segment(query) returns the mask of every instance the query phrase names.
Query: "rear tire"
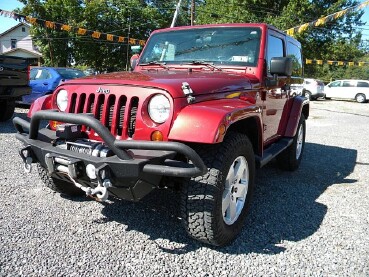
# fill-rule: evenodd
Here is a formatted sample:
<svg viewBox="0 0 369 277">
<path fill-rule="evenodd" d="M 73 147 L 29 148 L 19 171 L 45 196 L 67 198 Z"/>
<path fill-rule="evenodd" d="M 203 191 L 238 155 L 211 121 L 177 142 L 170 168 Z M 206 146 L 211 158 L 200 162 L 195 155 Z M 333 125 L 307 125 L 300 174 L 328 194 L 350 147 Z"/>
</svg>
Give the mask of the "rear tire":
<svg viewBox="0 0 369 277">
<path fill-rule="evenodd" d="M 196 149 L 207 166 L 209 171 L 204 175 L 194 178 L 188 179 L 184 182 L 181 192 L 181 214 L 186 230 L 191 237 L 205 243 L 218 246 L 223 246 L 233 241 L 240 232 L 243 226 L 249 207 L 252 191 L 254 186 L 255 164 L 255 159 L 252 144 L 246 136 L 241 134 L 232 132 L 228 134 L 224 142 L 218 145 L 200 146 Z"/>
<path fill-rule="evenodd" d="M 366 102 L 366 98 L 364 94 L 360 93 L 355 96 L 355 100 L 359 103 L 364 103 Z"/>
<path fill-rule="evenodd" d="M 15 109 L 15 101 L 13 100 L 0 100 L 0 122 L 3 122 L 8 120 L 13 116 Z"/>
<path fill-rule="evenodd" d="M 293 143 L 290 146 L 277 156 L 278 165 L 281 169 L 290 171 L 294 171 L 299 167 L 303 154 L 305 143 L 306 127 L 305 118 L 302 113 L 300 119 L 298 126 L 297 131 L 293 139 Z"/>
<path fill-rule="evenodd" d="M 77 187 L 71 182 L 64 181 L 50 176 L 49 175 L 47 170 L 39 164 L 37 164 L 38 172 L 41 179 L 47 187 L 56 192 L 73 197 L 85 195 L 85 192 L 80 189 Z"/>
</svg>

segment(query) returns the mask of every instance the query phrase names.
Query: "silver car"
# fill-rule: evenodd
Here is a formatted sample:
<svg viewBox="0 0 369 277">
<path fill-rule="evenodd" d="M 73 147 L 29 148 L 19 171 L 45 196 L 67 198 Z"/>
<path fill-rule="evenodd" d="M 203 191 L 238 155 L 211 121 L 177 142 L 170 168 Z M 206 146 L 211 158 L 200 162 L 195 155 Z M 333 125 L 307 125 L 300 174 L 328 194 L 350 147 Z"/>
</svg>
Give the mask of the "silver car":
<svg viewBox="0 0 369 277">
<path fill-rule="evenodd" d="M 320 97 L 324 97 L 325 95 L 324 89 L 324 85 L 323 81 L 315 79 L 304 79 L 303 88 L 302 94 L 307 98 L 310 100 L 315 100 Z"/>
<path fill-rule="evenodd" d="M 305 78 L 302 84 L 292 84 L 291 86 L 291 90 L 295 93 L 304 96 L 310 100 L 315 100 L 320 97 L 325 97 L 324 89 L 324 85 L 323 81 L 316 79 Z"/>
</svg>

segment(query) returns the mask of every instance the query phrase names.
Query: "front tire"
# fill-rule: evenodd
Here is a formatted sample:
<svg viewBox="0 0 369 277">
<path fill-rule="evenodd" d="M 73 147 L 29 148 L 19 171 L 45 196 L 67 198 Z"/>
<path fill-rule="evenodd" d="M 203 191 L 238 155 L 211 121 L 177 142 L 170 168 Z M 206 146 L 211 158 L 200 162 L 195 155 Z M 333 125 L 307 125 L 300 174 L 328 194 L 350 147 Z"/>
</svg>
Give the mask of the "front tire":
<svg viewBox="0 0 369 277">
<path fill-rule="evenodd" d="M 233 241 L 240 232 L 243 226 L 249 207 L 252 191 L 254 186 L 255 166 L 255 159 L 251 141 L 243 134 L 233 133 L 228 134 L 224 142 L 218 145 L 205 146 L 201 146 L 196 149 L 207 166 L 209 171 L 204 175 L 194 178 L 188 179 L 183 183 L 181 194 L 181 214 L 186 230 L 190 236 L 202 242 L 218 246 L 223 246 Z"/>
<path fill-rule="evenodd" d="M 73 183 L 65 181 L 49 176 L 49 175 L 46 169 L 39 164 L 37 164 L 38 172 L 41 179 L 47 187 L 56 192 L 73 197 L 85 195 L 85 192 L 80 189 L 73 184 Z"/>
<path fill-rule="evenodd" d="M 309 100 L 313 100 L 312 97 L 312 96 L 311 92 L 308 91 L 304 91 L 304 97 L 308 99 Z"/>
<path fill-rule="evenodd" d="M 0 100 L 0 122 L 3 122 L 8 120 L 13 116 L 15 109 L 15 101 L 13 100 Z"/>
<path fill-rule="evenodd" d="M 302 113 L 300 119 L 298 126 L 297 131 L 293 139 L 293 143 L 290 146 L 277 156 L 278 165 L 281 169 L 285 170 L 292 171 L 296 170 L 299 166 L 301 162 L 305 145 L 306 127 L 305 118 Z"/>
</svg>

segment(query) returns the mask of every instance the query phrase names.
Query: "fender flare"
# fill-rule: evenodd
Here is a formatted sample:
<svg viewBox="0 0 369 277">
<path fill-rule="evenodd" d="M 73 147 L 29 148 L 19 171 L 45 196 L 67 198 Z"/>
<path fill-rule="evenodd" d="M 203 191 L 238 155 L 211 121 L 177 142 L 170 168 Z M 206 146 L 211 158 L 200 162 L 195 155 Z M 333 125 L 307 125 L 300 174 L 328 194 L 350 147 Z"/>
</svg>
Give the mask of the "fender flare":
<svg viewBox="0 0 369 277">
<path fill-rule="evenodd" d="M 300 121 L 301 114 L 304 114 L 306 120 L 308 118 L 309 114 L 309 100 L 304 97 L 300 96 L 296 96 L 298 97 L 295 97 L 290 112 L 284 136 L 289 137 L 294 137 L 297 131 L 299 121 Z"/>
<path fill-rule="evenodd" d="M 261 111 L 259 107 L 239 99 L 225 100 L 218 100 L 190 105 L 182 109 L 174 121 L 168 137 L 169 140 L 212 144 L 222 142 L 227 130 L 232 124 L 244 119 L 257 116 L 261 121 Z"/>
<path fill-rule="evenodd" d="M 31 105 L 31 106 L 27 115 L 30 119 L 34 113 L 41 110 L 45 110 L 52 109 L 52 94 L 48 94 L 46 95 L 45 95 L 36 99 Z"/>
</svg>

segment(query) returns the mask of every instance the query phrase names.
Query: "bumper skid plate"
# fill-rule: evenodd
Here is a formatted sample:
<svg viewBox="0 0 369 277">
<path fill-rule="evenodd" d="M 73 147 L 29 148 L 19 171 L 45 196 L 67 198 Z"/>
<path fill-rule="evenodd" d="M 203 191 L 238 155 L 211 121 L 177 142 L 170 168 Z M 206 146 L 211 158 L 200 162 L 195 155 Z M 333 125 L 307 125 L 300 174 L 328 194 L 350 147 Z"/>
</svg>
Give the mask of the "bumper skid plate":
<svg viewBox="0 0 369 277">
<path fill-rule="evenodd" d="M 86 194 L 92 194 L 90 186 L 94 186 L 100 200 L 107 197 L 104 191 L 122 187 L 128 190 L 144 186 L 144 191 L 149 190 L 142 184 L 148 181 L 154 187 L 156 180 L 160 180 L 161 176 L 186 177 L 195 177 L 206 173 L 207 169 L 199 155 L 191 148 L 184 144 L 176 142 L 155 142 L 151 141 L 117 140 L 101 122 L 88 114 L 71 114 L 48 110 L 50 111 L 37 111 L 32 117 L 30 122 L 18 117 L 13 118 L 13 123 L 18 132 L 15 137 L 26 145 L 20 152 L 26 171 L 30 171 L 32 163 L 39 163 L 48 170 L 50 175 L 67 175 L 75 185 L 86 191 Z M 98 134 L 103 141 L 104 147 L 108 148 L 112 154 L 108 157 L 98 157 L 68 150 L 55 145 L 55 141 L 62 140 L 56 132 L 46 128 L 39 129 L 41 120 L 62 122 L 70 124 L 83 125 L 92 129 Z M 175 160 L 177 156 L 181 156 L 181 160 Z M 183 158 L 191 162 L 183 162 Z M 138 197 L 130 196 L 134 200 Z"/>
</svg>

